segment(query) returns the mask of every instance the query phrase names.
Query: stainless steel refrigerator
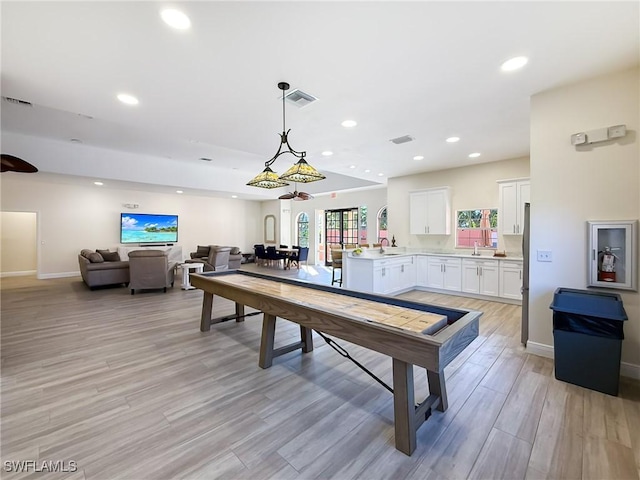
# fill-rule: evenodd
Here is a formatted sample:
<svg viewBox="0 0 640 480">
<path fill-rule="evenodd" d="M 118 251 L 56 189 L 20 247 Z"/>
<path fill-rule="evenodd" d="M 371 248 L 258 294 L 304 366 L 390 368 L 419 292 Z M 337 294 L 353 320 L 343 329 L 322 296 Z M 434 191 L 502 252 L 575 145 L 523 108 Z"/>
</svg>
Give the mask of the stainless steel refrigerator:
<svg viewBox="0 0 640 480">
<path fill-rule="evenodd" d="M 521 334 L 521 343 L 526 346 L 529 335 L 529 275 L 530 253 L 530 203 L 525 203 L 524 208 L 524 223 L 522 243 L 523 262 L 522 277 L 522 285 L 521 289 L 522 295 L 522 311 Z"/>
</svg>

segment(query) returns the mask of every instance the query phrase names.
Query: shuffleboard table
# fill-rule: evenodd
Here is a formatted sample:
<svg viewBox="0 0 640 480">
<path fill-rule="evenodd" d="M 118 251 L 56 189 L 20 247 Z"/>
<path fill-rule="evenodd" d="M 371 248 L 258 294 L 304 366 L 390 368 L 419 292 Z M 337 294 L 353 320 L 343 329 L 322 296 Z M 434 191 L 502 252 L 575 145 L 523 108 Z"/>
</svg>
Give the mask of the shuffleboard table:
<svg viewBox="0 0 640 480">
<path fill-rule="evenodd" d="M 395 437 L 396 448 L 409 456 L 416 449 L 416 430 L 431 414 L 433 408 L 442 411 L 447 409 L 447 396 L 443 368 L 478 336 L 480 312 L 448 308 L 408 301 L 386 296 L 362 293 L 296 280 L 281 278 L 250 272 L 234 270 L 190 275 L 192 285 L 204 291 L 200 331 L 209 331 L 212 324 L 228 320 L 244 321 L 246 305 L 263 313 L 262 335 L 258 363 L 261 368 L 269 368 L 274 358 L 297 349 L 307 352 L 313 351 L 312 330 L 354 343 L 392 357 Z M 301 331 L 301 341 L 274 350 L 274 339 L 277 316 L 299 324 Z M 414 392 L 413 365 L 426 368 L 430 395 L 421 403 L 416 405 Z M 215 295 L 235 301 L 235 314 L 212 319 Z"/>
</svg>

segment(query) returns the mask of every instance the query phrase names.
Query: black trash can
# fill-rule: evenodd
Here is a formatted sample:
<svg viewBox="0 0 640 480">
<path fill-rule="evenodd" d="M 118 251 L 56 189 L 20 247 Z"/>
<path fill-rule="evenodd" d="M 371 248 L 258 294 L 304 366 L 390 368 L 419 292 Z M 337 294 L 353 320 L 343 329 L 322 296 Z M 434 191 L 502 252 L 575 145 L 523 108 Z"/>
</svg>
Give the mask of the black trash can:
<svg viewBox="0 0 640 480">
<path fill-rule="evenodd" d="M 554 299 L 550 307 L 553 311 L 553 324 L 555 377 L 560 380 L 614 396 L 618 395 L 621 356 L 621 345 L 624 338 L 623 323 L 627 318 L 620 295 L 616 294 L 564 288 L 558 288 L 554 294 Z"/>
</svg>

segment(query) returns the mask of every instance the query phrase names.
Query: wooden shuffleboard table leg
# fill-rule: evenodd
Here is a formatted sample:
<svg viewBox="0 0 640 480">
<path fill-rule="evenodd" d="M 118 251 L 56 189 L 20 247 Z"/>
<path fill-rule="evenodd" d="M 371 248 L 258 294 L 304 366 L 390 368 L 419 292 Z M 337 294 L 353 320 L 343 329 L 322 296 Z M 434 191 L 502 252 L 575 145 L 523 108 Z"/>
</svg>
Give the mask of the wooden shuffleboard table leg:
<svg viewBox="0 0 640 480">
<path fill-rule="evenodd" d="M 237 302 L 235 304 L 236 322 L 243 322 L 244 320 L 245 314 L 245 310 L 244 305 Z"/>
<path fill-rule="evenodd" d="M 439 396 L 440 400 L 439 404 L 436 409 L 443 412 L 448 408 L 448 404 L 445 381 L 444 372 L 436 372 L 427 370 L 427 375 L 429 390 L 430 394 Z"/>
<path fill-rule="evenodd" d="M 411 455 L 416 447 L 416 433 L 417 427 L 415 413 L 415 399 L 413 373 L 413 365 L 394 358 L 393 359 L 393 376 L 395 440 L 396 448 L 407 455 Z"/>
<path fill-rule="evenodd" d="M 313 338 L 312 334 L 313 332 L 311 328 L 303 327 L 305 326 L 300 326 L 301 334 L 302 350 L 305 354 L 313 351 Z"/>
<path fill-rule="evenodd" d="M 270 314 L 264 313 L 263 321 L 263 325 L 259 357 L 259 366 L 264 369 L 268 368 L 272 365 L 274 354 L 274 344 L 275 332 L 276 316 Z"/>
<path fill-rule="evenodd" d="M 201 316 L 201 320 L 200 331 L 205 332 L 210 331 L 212 314 L 213 300 L 213 294 L 205 291 L 204 294 L 202 310 Z"/>
</svg>

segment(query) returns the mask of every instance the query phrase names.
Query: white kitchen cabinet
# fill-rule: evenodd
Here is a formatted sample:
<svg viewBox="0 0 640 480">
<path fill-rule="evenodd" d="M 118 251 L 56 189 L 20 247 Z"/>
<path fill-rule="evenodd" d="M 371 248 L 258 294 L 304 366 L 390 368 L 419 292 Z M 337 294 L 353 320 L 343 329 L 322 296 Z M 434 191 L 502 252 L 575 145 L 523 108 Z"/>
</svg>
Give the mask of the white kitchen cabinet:
<svg viewBox="0 0 640 480">
<path fill-rule="evenodd" d="M 451 220 L 450 189 L 448 186 L 420 191 L 410 192 L 409 197 L 410 234 L 428 234 L 449 235 L 451 232 Z"/>
<path fill-rule="evenodd" d="M 416 285 L 419 287 L 428 287 L 428 263 L 429 257 L 421 255 L 416 256 Z"/>
<path fill-rule="evenodd" d="M 456 291 L 461 291 L 462 281 L 461 273 L 462 263 L 460 258 L 450 257 L 437 257 L 428 257 L 427 270 L 427 287 Z"/>
<path fill-rule="evenodd" d="M 499 203 L 500 207 L 498 215 L 498 220 L 500 233 L 504 235 L 523 234 L 524 226 L 524 204 L 530 202 L 530 183 L 529 179 L 516 179 L 518 180 L 499 181 Z"/>
<path fill-rule="evenodd" d="M 461 291 L 467 293 L 471 293 L 492 296 L 499 296 L 499 265 L 497 260 L 487 260 L 465 259 L 462 262 L 462 284 Z"/>
<path fill-rule="evenodd" d="M 522 300 L 522 291 L 521 291 L 523 276 L 523 271 L 522 262 L 504 260 L 500 260 L 500 278 L 499 282 L 500 290 L 500 297 L 518 300 Z"/>
<path fill-rule="evenodd" d="M 390 270 L 389 266 L 385 265 L 381 265 L 376 261 L 377 265 L 374 265 L 372 278 L 373 280 L 373 289 L 372 293 L 386 294 L 390 290 L 391 278 Z"/>
<path fill-rule="evenodd" d="M 413 289 L 416 284 L 416 257 L 412 255 L 404 255 L 396 257 L 384 257 L 373 259 L 358 259 L 348 258 L 348 273 L 346 277 L 345 288 L 380 294 L 394 294 Z"/>
</svg>

